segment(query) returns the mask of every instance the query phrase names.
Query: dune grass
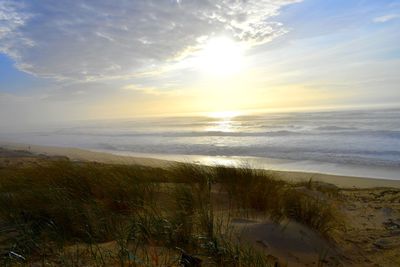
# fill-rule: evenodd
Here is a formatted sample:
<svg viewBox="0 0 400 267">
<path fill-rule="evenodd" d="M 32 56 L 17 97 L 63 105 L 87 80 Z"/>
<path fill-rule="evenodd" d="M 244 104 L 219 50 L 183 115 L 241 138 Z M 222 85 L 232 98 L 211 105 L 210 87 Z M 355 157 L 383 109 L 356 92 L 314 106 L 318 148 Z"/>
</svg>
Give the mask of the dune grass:
<svg viewBox="0 0 400 267">
<path fill-rule="evenodd" d="M 3 266 L 10 266 L 20 263 L 37 263 L 70 266 L 180 266 L 184 254 L 202 261 L 204 266 L 268 266 L 274 264 L 267 256 L 258 251 L 234 241 L 230 227 L 222 227 L 215 210 L 213 191 L 225 192 L 229 198 L 229 210 L 237 209 L 248 212 L 262 213 L 277 221 L 287 218 L 305 224 L 326 236 L 335 229 L 338 221 L 334 207 L 323 198 L 317 198 L 297 190 L 298 186 L 278 179 L 269 172 L 250 168 L 208 167 L 190 164 L 182 164 L 166 169 L 137 166 L 80 163 L 63 160 L 24 168 L 13 167 L 0 169 L 0 223 L 3 239 L 0 243 Z"/>
<path fill-rule="evenodd" d="M 274 220 L 279 222 L 283 219 L 291 219 L 304 224 L 317 231 L 324 236 L 327 237 L 340 226 L 340 217 L 333 203 L 327 200 L 325 196 L 331 196 L 332 190 L 326 190 L 325 187 L 314 185 L 312 181 L 306 182 L 308 191 L 299 190 L 304 183 L 293 184 L 279 179 L 271 172 L 263 170 L 252 169 L 248 167 L 232 168 L 218 165 L 215 169 L 215 179 L 221 186 L 222 190 L 227 192 L 231 203 L 236 207 L 247 212 L 252 211 L 264 213 Z M 322 195 L 313 194 L 314 190 Z"/>
</svg>

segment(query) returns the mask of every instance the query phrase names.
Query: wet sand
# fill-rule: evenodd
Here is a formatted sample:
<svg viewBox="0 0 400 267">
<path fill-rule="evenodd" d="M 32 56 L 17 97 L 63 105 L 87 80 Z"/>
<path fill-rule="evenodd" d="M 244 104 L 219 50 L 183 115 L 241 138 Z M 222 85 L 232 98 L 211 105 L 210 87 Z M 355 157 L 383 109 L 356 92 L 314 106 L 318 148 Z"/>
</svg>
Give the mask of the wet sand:
<svg viewBox="0 0 400 267">
<path fill-rule="evenodd" d="M 136 164 L 149 166 L 166 168 L 178 162 L 178 160 L 174 161 L 173 160 L 159 159 L 147 157 L 139 157 L 119 155 L 103 152 L 99 152 L 76 148 L 45 146 L 11 143 L 0 143 L 0 147 L 17 150 L 25 150 L 37 154 L 41 154 L 51 156 L 64 156 L 77 161 L 90 161 L 106 163 L 123 164 Z M 389 187 L 400 188 L 400 172 L 399 175 L 399 180 L 382 179 L 341 175 L 311 172 L 292 171 L 273 169 L 271 171 L 277 174 L 282 179 L 294 181 L 305 181 L 311 179 L 315 181 L 320 181 L 328 183 L 331 183 L 343 188 L 358 188 Z M 190 159 L 189 158 L 184 161 L 189 163 Z M 203 163 L 197 161 L 195 163 Z"/>
</svg>

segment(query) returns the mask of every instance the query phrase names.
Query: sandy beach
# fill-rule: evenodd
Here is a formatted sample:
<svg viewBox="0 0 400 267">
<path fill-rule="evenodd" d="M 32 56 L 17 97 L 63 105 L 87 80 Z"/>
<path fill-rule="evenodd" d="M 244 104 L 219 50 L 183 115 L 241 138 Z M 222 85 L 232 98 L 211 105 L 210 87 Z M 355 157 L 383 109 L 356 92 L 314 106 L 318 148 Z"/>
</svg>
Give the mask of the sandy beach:
<svg viewBox="0 0 400 267">
<path fill-rule="evenodd" d="M 400 35 L 400 0 L 372 1 L 234 0 L 198 1 L 42 1 L 0 0 L 0 266 L 153 267 L 400 267 Z"/>
<path fill-rule="evenodd" d="M 338 207 L 339 217 L 345 227 L 327 239 L 316 231 L 305 224 L 292 219 L 286 219 L 278 223 L 263 215 L 254 214 L 250 216 L 239 213 L 231 217 L 230 227 L 242 242 L 249 245 L 264 255 L 268 255 L 271 262 L 280 264 L 274 266 L 316 266 L 322 262 L 326 266 L 398 266 L 398 248 L 400 244 L 399 234 L 400 224 L 398 217 L 399 211 L 399 195 L 400 181 L 335 175 L 316 173 L 271 170 L 275 177 L 296 182 L 305 182 L 313 179 L 314 185 L 308 188 L 306 183 L 292 184 L 297 192 L 301 192 L 324 203 Z M 79 165 L 83 162 L 92 162 L 127 165 L 140 165 L 157 169 L 172 169 L 180 164 L 176 161 L 171 161 L 149 158 L 122 156 L 73 148 L 51 147 L 9 143 L 0 145 L 0 167 L 9 168 L 13 166 L 17 168 L 28 166 L 44 166 L 52 161 L 67 158 Z M 231 214 L 226 193 L 222 193 L 217 184 L 211 191 L 216 218 L 226 218 L 227 213 Z M 116 252 L 118 244 L 114 241 L 98 244 L 99 249 L 107 253 Z M 165 188 L 158 193 L 158 197 L 166 201 L 163 197 Z M 0 248 L 6 245 L 0 242 Z M 77 249 L 71 246 L 71 250 Z"/>
<path fill-rule="evenodd" d="M 58 147 L 48 146 L 42 146 L 14 143 L 0 143 L 0 146 L 8 149 L 23 150 L 38 154 L 42 154 L 50 156 L 65 156 L 72 160 L 81 161 L 88 161 L 119 164 L 135 164 L 156 167 L 166 168 L 177 163 L 177 161 L 173 161 L 161 159 L 117 155 L 109 153 L 98 152 L 77 148 Z M 273 169 L 272 172 L 277 173 L 281 179 L 290 180 L 295 182 L 313 180 L 334 184 L 339 187 L 348 188 L 360 188 L 389 187 L 400 188 L 400 175 L 399 180 L 395 180 L 348 176 L 327 174 L 321 173 L 278 170 Z"/>
</svg>

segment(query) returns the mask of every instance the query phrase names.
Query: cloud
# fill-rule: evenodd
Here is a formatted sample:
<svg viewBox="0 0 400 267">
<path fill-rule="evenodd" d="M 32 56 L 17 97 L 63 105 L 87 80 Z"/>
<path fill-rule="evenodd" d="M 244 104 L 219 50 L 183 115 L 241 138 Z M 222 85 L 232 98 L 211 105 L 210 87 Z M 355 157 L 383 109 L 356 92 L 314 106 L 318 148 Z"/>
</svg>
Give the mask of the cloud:
<svg viewBox="0 0 400 267">
<path fill-rule="evenodd" d="M 14 59 L 19 69 L 42 77 L 77 80 L 96 80 L 122 76 L 148 70 L 171 61 L 192 50 L 207 38 L 219 35 L 226 35 L 239 41 L 254 45 L 265 43 L 283 34 L 287 31 L 281 23 L 272 20 L 284 6 L 301 0 L 227 0 L 215 1 L 183 0 L 179 1 L 167 0 L 111 1 L 105 0 L 91 1 L 45 0 L 32 2 L 14 1 L 0 1 L 0 52 L 6 53 Z"/>
<path fill-rule="evenodd" d="M 15 46 L 27 47 L 32 46 L 32 42 L 28 39 L 23 36 L 19 31 L 20 28 L 24 26 L 27 21 L 31 18 L 30 14 L 25 12 L 24 9 L 25 6 L 19 2 L 4 1 L 0 1 L 0 53 L 5 53 L 15 58 L 18 58 L 18 53 L 14 50 Z"/>
<path fill-rule="evenodd" d="M 179 90 L 174 89 L 166 90 L 160 90 L 160 88 L 158 87 L 144 87 L 134 84 L 129 84 L 122 87 L 121 88 L 122 90 L 126 90 L 138 92 L 144 94 L 157 96 L 164 95 L 173 95 L 175 96 L 181 93 L 181 91 Z"/>
<path fill-rule="evenodd" d="M 388 14 L 386 15 L 380 16 L 373 19 L 374 22 L 379 23 L 384 23 L 389 21 L 395 19 L 399 18 L 400 16 L 399 14 Z"/>
</svg>

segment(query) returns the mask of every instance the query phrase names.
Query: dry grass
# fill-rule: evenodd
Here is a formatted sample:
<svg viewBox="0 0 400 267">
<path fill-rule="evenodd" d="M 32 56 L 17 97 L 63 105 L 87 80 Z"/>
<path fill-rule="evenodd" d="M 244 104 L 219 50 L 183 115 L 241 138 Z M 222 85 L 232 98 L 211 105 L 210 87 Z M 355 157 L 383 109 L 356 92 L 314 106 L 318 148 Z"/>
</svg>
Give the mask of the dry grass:
<svg viewBox="0 0 400 267">
<path fill-rule="evenodd" d="M 296 186 L 277 179 L 269 172 L 249 168 L 205 167 L 189 164 L 180 164 L 167 170 L 140 166 L 110 165 L 91 163 L 79 163 L 63 160 L 42 165 L 19 168 L 12 167 L 0 169 L 0 222 L 3 230 L 2 235 L 8 239 L 1 244 L 3 265 L 10 266 L 18 262 L 35 263 L 39 262 L 65 266 L 115 266 L 178 266 L 182 250 L 202 260 L 205 266 L 268 266 L 269 262 L 266 256 L 248 247 L 244 247 L 229 239 L 223 227 L 218 227 L 218 219 L 215 214 L 212 196 L 212 188 L 217 187 L 227 193 L 232 208 L 263 213 L 277 220 L 289 218 L 305 224 L 325 235 L 335 229 L 337 218 L 332 205 L 323 199 L 314 198 L 296 190 Z M 105 249 L 103 244 L 111 243 L 115 244 L 111 248 Z"/>
<path fill-rule="evenodd" d="M 237 168 L 219 166 L 215 168 L 215 180 L 221 184 L 221 188 L 228 193 L 229 198 L 234 207 L 239 208 L 247 212 L 252 211 L 258 213 L 262 212 L 270 216 L 273 220 L 278 221 L 286 218 L 291 219 L 304 224 L 317 231 L 321 234 L 327 237 L 340 226 L 340 221 L 337 209 L 333 203 L 326 196 L 338 194 L 338 192 L 331 188 L 316 184 L 314 185 L 311 180 L 308 182 L 293 184 L 277 179 L 272 173 L 264 170 L 251 169 L 247 167 Z M 300 190 L 299 186 L 307 185 L 306 190 Z"/>
</svg>

